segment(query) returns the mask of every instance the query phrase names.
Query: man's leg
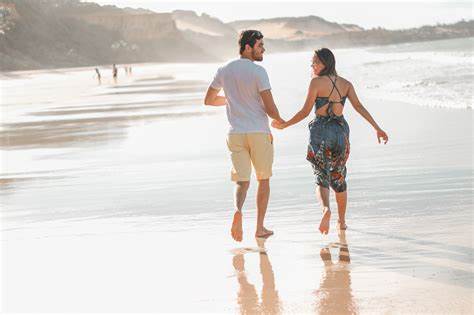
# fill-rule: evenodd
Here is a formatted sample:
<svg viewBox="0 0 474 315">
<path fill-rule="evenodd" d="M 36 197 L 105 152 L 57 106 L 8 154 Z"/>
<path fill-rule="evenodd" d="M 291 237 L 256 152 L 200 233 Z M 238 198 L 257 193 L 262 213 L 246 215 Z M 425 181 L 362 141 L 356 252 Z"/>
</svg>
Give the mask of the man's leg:
<svg viewBox="0 0 474 315">
<path fill-rule="evenodd" d="M 236 184 L 234 192 L 234 203 L 235 211 L 241 211 L 246 198 L 246 197 L 250 182 L 248 181 L 238 181 L 240 182 L 236 182 Z"/>
<path fill-rule="evenodd" d="M 245 201 L 250 182 L 251 168 L 251 163 L 249 149 L 246 135 L 242 134 L 232 134 L 228 136 L 227 142 L 228 148 L 231 153 L 232 169 L 231 174 L 231 178 L 236 184 L 234 194 L 234 213 L 231 231 L 231 234 L 234 240 L 238 241 L 242 241 L 242 208 Z"/>
<path fill-rule="evenodd" d="M 270 188 L 269 179 L 264 179 L 262 180 L 258 180 L 257 197 L 257 218 L 256 235 L 257 237 L 268 236 L 274 233 L 272 231 L 268 230 L 264 227 L 264 221 L 267 208 L 269 199 L 270 192 Z"/>
<path fill-rule="evenodd" d="M 270 185 L 269 180 L 272 175 L 273 153 L 273 138 L 271 134 L 259 133 L 249 134 L 249 142 L 252 162 L 255 169 L 258 182 L 257 193 L 257 216 L 256 237 L 264 237 L 272 235 L 274 232 L 269 230 L 264 227 L 264 221 L 270 194 Z"/>
<path fill-rule="evenodd" d="M 232 225 L 231 232 L 233 239 L 240 242 L 242 239 L 243 230 L 242 227 L 242 208 L 246 198 L 247 193 L 249 186 L 249 181 L 240 181 L 236 183 L 234 194 L 234 203 L 235 211 Z"/>
</svg>

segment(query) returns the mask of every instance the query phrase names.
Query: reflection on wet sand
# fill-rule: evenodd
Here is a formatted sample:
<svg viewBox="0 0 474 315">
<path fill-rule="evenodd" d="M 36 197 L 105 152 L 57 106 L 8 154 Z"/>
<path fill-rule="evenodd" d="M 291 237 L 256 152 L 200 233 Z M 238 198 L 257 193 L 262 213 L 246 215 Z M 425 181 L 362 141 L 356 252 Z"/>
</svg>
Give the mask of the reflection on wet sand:
<svg viewBox="0 0 474 315">
<path fill-rule="evenodd" d="M 208 85 L 203 84 L 199 86 L 183 86 L 172 88 L 168 88 L 164 89 L 162 88 L 143 90 L 130 91 L 110 92 L 102 94 L 103 95 L 129 95 L 136 94 L 140 95 L 149 94 L 170 93 L 178 94 L 181 93 L 199 93 L 203 91 L 207 86 Z"/>
<path fill-rule="evenodd" d="M 152 77 L 142 78 L 136 79 L 135 82 L 139 82 L 156 81 L 171 80 L 175 78 L 172 76 L 155 76 L 157 77 Z"/>
<path fill-rule="evenodd" d="M 351 278 L 349 265 L 350 261 L 349 247 L 346 238 L 345 231 L 339 231 L 339 242 L 333 243 L 326 247 L 321 249 L 320 256 L 324 264 L 324 274 L 321 281 L 319 289 L 315 291 L 316 299 L 316 312 L 319 314 L 353 314 L 357 313 L 357 307 L 354 301 L 351 286 Z M 336 263 L 333 262 L 330 247 L 339 248 L 338 259 Z"/>
<path fill-rule="evenodd" d="M 87 114 L 127 111 L 143 110 L 146 109 L 164 109 L 195 106 L 196 108 L 202 101 L 202 99 L 188 99 L 190 100 L 163 101 L 132 102 L 130 103 L 109 103 L 98 105 L 87 105 L 63 107 L 58 107 L 51 110 L 32 113 L 33 116 L 53 116 Z"/>
<path fill-rule="evenodd" d="M 187 98 L 173 100 L 161 101 L 154 100 L 150 101 L 143 101 L 137 102 L 139 101 L 125 102 L 117 102 L 91 103 L 86 103 L 75 106 L 71 105 L 65 106 L 52 107 L 51 109 L 58 110 L 70 110 L 90 108 L 105 108 L 125 106 L 138 105 L 136 106 L 143 105 L 156 104 L 158 106 L 166 105 L 164 106 L 176 104 L 176 105 L 199 104 L 202 100 L 202 96 L 198 98 L 194 98 L 186 99 Z M 36 113 L 41 113 L 40 111 Z"/>
<path fill-rule="evenodd" d="M 205 115 L 212 115 L 213 113 L 194 111 L 194 112 L 150 114 L 127 115 L 77 119 L 69 119 L 57 120 L 46 122 L 41 121 L 37 122 L 17 123 L 3 125 L 8 129 L 5 131 L 0 131 L 0 148 L 6 149 L 27 148 L 62 147 L 68 145 L 77 145 L 86 143 L 91 144 L 96 144 L 102 142 L 108 142 L 122 138 L 126 136 L 125 129 L 134 121 L 143 121 L 159 119 L 175 119 L 200 116 Z"/>
<path fill-rule="evenodd" d="M 250 249 L 246 249 L 243 251 L 236 252 L 233 258 L 233 265 L 237 273 L 237 277 L 239 285 L 239 290 L 237 298 L 237 302 L 240 308 L 240 314 L 277 314 L 281 312 L 281 304 L 278 293 L 275 286 L 275 279 L 271 263 L 264 245 L 265 245 L 266 238 L 256 238 L 258 249 L 254 250 Z M 259 297 L 254 285 L 248 282 L 245 270 L 245 262 L 244 257 L 245 253 L 254 253 L 258 251 L 260 262 L 260 271 L 262 278 L 263 286 L 262 284 L 261 301 L 259 303 Z"/>
<path fill-rule="evenodd" d="M 134 124 L 161 119 L 175 119 L 216 114 L 216 112 L 203 112 L 198 105 L 202 102 L 202 92 L 208 82 L 196 80 L 178 80 L 170 76 L 143 78 L 127 84 L 107 87 L 108 92 L 89 95 L 85 95 L 86 99 L 92 97 L 94 102 L 86 102 L 76 105 L 65 106 L 62 102 L 57 102 L 62 106 L 30 106 L 20 119 L 14 122 L 0 124 L 0 149 L 10 149 L 54 148 L 68 146 L 95 146 L 102 143 L 109 143 L 113 141 L 123 139 L 127 134 L 126 129 Z M 133 97 L 126 98 L 125 94 L 136 95 L 143 95 L 148 93 L 159 94 L 162 100 L 133 101 Z M 124 94 L 120 99 L 123 102 L 110 102 L 110 94 Z M 117 92 L 110 89 L 127 88 L 127 90 Z M 182 98 L 181 93 L 191 94 L 186 98 Z M 34 119 L 32 120 L 28 117 L 39 117 L 43 120 Z M 149 89 L 141 89 L 144 87 L 156 87 Z M 146 83 L 136 83 L 144 80 Z M 80 100 L 79 96 L 75 99 Z"/>
<path fill-rule="evenodd" d="M 157 82 L 155 83 L 137 83 L 126 85 L 111 86 L 110 88 L 117 89 L 130 88 L 134 88 L 155 87 L 161 87 L 174 86 L 177 84 L 173 82 Z M 207 86 L 206 82 L 201 80 L 180 80 L 180 83 L 181 87 L 187 86 L 191 87 L 202 86 Z"/>
</svg>

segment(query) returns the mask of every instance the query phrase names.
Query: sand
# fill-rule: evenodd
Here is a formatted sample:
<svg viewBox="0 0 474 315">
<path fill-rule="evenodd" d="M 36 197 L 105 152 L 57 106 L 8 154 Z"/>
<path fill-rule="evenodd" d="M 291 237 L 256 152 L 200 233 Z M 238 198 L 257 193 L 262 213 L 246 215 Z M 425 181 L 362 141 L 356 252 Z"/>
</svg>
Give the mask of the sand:
<svg viewBox="0 0 474 315">
<path fill-rule="evenodd" d="M 324 237 L 317 231 L 320 209 L 315 200 L 311 168 L 305 160 L 307 133 L 305 123 L 274 134 L 276 155 L 271 197 L 266 223 L 276 234 L 266 240 L 254 238 L 255 215 L 255 181 L 251 186 L 244 213 L 244 241 L 236 244 L 230 237 L 232 188 L 225 142 L 226 121 L 223 109 L 205 108 L 199 102 L 204 92 L 199 90 L 215 68 L 211 65 L 198 65 L 191 72 L 189 65 L 134 65 L 134 77 L 124 79 L 116 86 L 109 82 L 98 87 L 91 76 L 92 69 L 51 74 L 47 72 L 28 73 L 28 81 L 35 83 L 28 96 L 9 92 L 5 87 L 21 83 L 23 73 L 3 81 L 1 140 L 1 244 L 2 282 L 1 307 L 3 312 L 161 312 L 210 313 L 433 314 L 469 314 L 473 312 L 472 173 L 472 112 L 468 110 L 417 107 L 407 103 L 365 99 L 365 104 L 390 135 L 390 143 L 385 146 L 378 145 L 373 131 L 349 107 L 346 113 L 351 129 L 351 154 L 348 166 L 349 201 L 346 234 L 336 233 L 335 211 L 329 235 Z M 274 80 L 276 99 L 284 99 L 284 81 Z M 286 118 L 296 110 L 295 104 L 283 103 L 280 110 Z M 56 76 L 66 75 L 77 80 L 65 82 Z M 196 89 L 183 94 L 183 88 L 195 85 Z"/>
</svg>

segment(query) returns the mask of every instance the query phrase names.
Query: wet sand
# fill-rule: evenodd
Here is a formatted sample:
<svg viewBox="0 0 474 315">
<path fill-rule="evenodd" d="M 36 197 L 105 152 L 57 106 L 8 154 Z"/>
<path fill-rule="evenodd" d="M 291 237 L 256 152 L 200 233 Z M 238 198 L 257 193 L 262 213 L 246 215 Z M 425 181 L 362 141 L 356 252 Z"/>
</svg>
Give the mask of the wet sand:
<svg viewBox="0 0 474 315">
<path fill-rule="evenodd" d="M 305 160 L 307 131 L 304 123 L 282 132 L 274 132 L 276 156 L 267 224 L 277 234 L 265 240 L 253 238 L 255 222 L 255 182 L 251 186 L 244 214 L 244 241 L 236 244 L 230 237 L 232 190 L 225 141 L 226 124 L 224 110 L 201 106 L 203 78 L 211 78 L 215 65 L 198 65 L 191 72 L 189 65 L 135 65 L 133 77 L 97 86 L 89 72 L 28 73 L 34 88 L 26 98 L 17 87 L 23 75 L 15 74 L 3 82 L 0 146 L 2 157 L 0 180 L 1 216 L 2 312 L 166 312 L 372 314 L 469 314 L 473 312 L 472 175 L 472 110 L 423 108 L 399 102 L 365 99 L 366 105 L 391 136 L 389 146 L 378 146 L 373 131 L 349 107 L 346 113 L 351 129 L 351 154 L 348 166 L 349 201 L 346 234 L 338 234 L 335 228 L 336 210 L 328 237 L 317 232 L 320 209 L 315 200 L 311 168 Z M 295 112 L 294 104 L 286 101 L 286 79 L 272 81 L 276 100 L 282 100 L 281 112 L 286 117 Z M 63 82 L 63 75 L 77 80 L 83 88 L 74 87 L 75 82 Z M 74 92 L 73 97 L 50 91 Z"/>
<path fill-rule="evenodd" d="M 110 218 L 32 223 L 27 231 L 21 229 L 2 231 L 8 237 L 3 242 L 3 282 L 6 287 L 3 297 L 4 311 L 39 312 L 143 312 L 310 313 L 333 314 L 361 313 L 434 314 L 468 314 L 472 309 L 472 249 L 456 241 L 453 237 L 436 235 L 436 240 L 427 241 L 431 237 L 410 235 L 408 228 L 402 237 L 392 232 L 380 232 L 381 228 L 370 228 L 353 221 L 345 236 L 332 232 L 329 237 L 320 237 L 316 232 L 316 211 L 293 210 L 292 214 L 272 213 L 268 221 L 276 231 L 276 235 L 265 241 L 252 239 L 254 211 L 246 211 L 245 239 L 243 244 L 234 244 L 228 234 L 229 217 L 223 213 L 199 216 Z"/>
</svg>

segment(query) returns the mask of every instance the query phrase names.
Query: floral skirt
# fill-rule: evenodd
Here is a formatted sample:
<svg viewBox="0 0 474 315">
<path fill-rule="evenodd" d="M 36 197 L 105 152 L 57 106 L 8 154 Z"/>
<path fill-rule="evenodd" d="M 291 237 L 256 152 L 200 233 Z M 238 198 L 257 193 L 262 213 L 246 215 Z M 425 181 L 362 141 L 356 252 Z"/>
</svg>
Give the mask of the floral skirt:
<svg viewBox="0 0 474 315">
<path fill-rule="evenodd" d="M 347 169 L 346 168 L 346 162 L 349 156 L 350 151 L 349 134 L 349 126 L 343 116 L 334 116 L 317 116 L 309 125 L 310 136 L 307 154 L 307 160 L 312 164 L 316 184 L 328 188 L 330 186 L 337 192 L 343 192 L 347 189 L 346 178 Z"/>
</svg>

